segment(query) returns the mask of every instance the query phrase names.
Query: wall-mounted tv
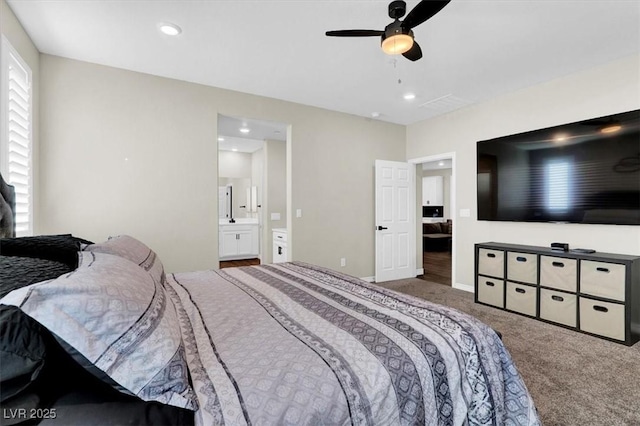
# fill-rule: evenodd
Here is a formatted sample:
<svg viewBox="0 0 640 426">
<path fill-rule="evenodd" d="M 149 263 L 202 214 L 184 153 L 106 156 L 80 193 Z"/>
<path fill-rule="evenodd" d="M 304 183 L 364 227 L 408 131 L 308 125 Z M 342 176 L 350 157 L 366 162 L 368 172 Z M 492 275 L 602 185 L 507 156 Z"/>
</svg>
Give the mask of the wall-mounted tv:
<svg viewBox="0 0 640 426">
<path fill-rule="evenodd" d="M 477 142 L 477 183 L 478 219 L 494 221 L 559 222 L 601 224 L 640 225 L 640 110 L 623 113 Z"/>
</svg>

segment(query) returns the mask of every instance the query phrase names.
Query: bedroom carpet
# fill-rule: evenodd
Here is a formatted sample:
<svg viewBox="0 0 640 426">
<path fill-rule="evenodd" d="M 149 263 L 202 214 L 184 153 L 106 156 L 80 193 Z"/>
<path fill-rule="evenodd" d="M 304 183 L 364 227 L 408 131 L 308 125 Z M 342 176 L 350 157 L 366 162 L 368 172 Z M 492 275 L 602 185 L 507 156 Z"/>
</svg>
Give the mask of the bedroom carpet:
<svg viewBox="0 0 640 426">
<path fill-rule="evenodd" d="M 419 279 L 408 279 L 381 283 L 381 286 L 455 308 L 474 316 L 502 333 L 504 342 L 524 380 L 532 396 L 544 425 L 554 426 L 587 425 L 591 426 L 640 425 L 640 341 L 631 347 L 607 341 L 518 315 L 474 303 L 473 294 Z"/>
</svg>

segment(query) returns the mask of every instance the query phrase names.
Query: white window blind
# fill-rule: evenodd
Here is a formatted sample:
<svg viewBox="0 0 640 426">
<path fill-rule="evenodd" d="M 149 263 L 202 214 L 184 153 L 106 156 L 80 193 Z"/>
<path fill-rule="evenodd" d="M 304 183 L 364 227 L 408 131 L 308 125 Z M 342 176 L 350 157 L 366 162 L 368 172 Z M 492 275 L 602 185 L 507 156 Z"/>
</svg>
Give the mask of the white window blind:
<svg viewBox="0 0 640 426">
<path fill-rule="evenodd" d="M 547 197 L 546 203 L 548 211 L 563 212 L 567 211 L 570 205 L 571 189 L 571 184 L 570 180 L 571 174 L 571 166 L 568 160 L 557 160 L 547 163 L 546 169 L 547 177 L 546 175 Z"/>
<path fill-rule="evenodd" d="M 2 39 L 2 111 L 4 127 L 2 138 L 2 172 L 6 181 L 15 187 L 16 197 L 16 236 L 32 235 L 32 112 L 31 73 L 30 69 L 5 38 Z"/>
</svg>

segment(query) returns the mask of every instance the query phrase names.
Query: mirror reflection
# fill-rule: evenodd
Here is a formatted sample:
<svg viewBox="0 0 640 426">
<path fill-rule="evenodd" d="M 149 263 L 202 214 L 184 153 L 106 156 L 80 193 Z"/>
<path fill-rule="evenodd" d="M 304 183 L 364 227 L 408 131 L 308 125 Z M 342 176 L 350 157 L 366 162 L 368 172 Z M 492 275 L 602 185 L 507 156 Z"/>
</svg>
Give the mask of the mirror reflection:
<svg viewBox="0 0 640 426">
<path fill-rule="evenodd" d="M 255 217 L 251 215 L 256 213 L 256 206 L 255 197 L 257 197 L 257 187 L 253 186 L 250 178 L 241 178 L 219 177 L 219 217 L 227 219 Z"/>
</svg>

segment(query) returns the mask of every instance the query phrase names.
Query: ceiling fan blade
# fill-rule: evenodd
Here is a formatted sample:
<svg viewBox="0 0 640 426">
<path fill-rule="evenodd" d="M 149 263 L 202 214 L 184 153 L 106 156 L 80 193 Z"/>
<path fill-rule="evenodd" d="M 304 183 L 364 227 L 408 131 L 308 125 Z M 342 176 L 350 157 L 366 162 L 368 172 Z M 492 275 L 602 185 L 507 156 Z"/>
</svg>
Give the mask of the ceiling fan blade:
<svg viewBox="0 0 640 426">
<path fill-rule="evenodd" d="M 411 29 L 421 24 L 432 17 L 446 6 L 451 0 L 423 0 L 415 6 L 408 14 L 401 25 L 407 29 Z"/>
<path fill-rule="evenodd" d="M 382 36 L 384 33 L 384 31 L 370 30 L 355 29 L 353 30 L 345 30 L 327 31 L 325 36 L 348 37 L 359 37 Z"/>
<path fill-rule="evenodd" d="M 422 51 L 420 47 L 417 42 L 414 41 L 413 46 L 406 52 L 402 54 L 404 57 L 412 61 L 416 61 L 423 57 L 422 52 Z"/>
</svg>

